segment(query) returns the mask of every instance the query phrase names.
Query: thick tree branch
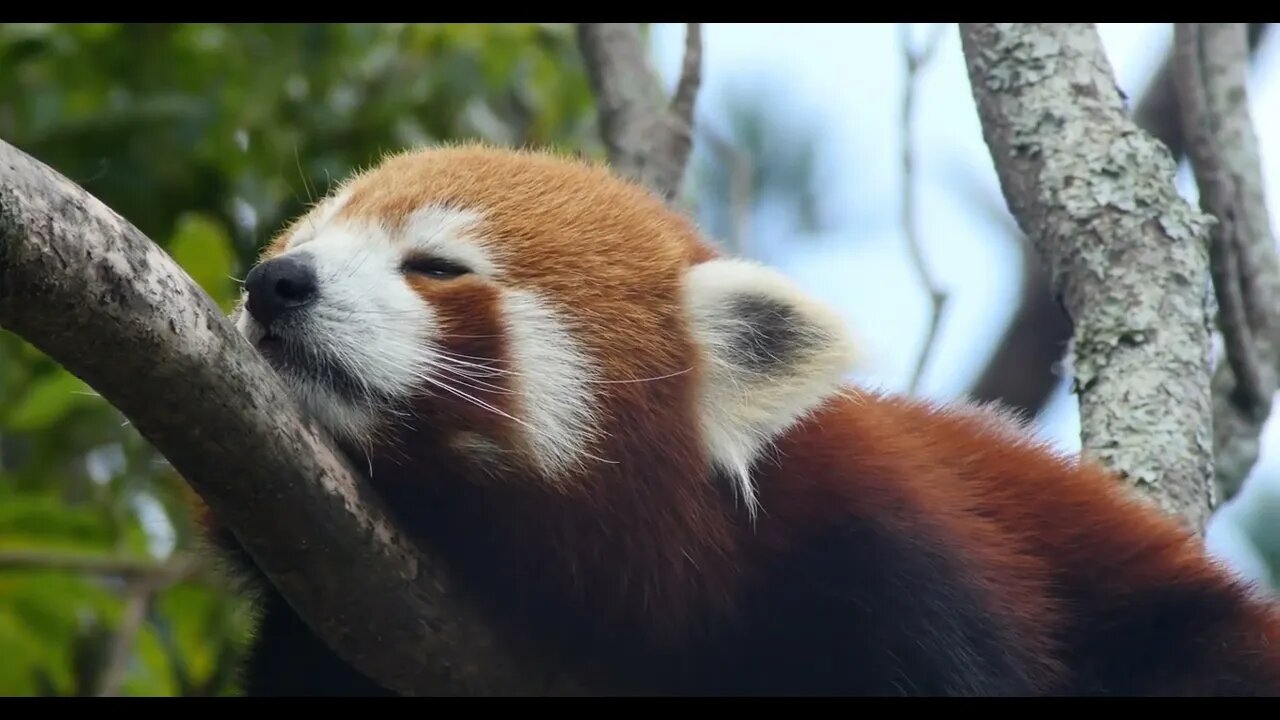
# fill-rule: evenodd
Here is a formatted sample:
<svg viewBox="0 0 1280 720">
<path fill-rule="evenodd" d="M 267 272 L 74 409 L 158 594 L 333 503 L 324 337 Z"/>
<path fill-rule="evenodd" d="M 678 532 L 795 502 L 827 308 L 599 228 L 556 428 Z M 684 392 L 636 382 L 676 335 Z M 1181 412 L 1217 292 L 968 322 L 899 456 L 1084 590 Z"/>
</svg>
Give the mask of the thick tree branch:
<svg viewBox="0 0 1280 720">
<path fill-rule="evenodd" d="M 612 167 L 622 174 L 644 183 L 670 202 L 678 196 L 691 148 L 694 106 L 701 79 L 701 27 L 696 23 L 687 24 L 686 46 L 682 72 L 670 102 L 664 99 L 659 79 L 650 66 L 638 23 L 583 23 L 578 26 L 579 43 L 585 60 L 589 80 L 597 98 L 601 132 Z"/>
<path fill-rule="evenodd" d="M 1048 402 L 1060 379 L 1053 367 L 1062 359 L 1071 336 L 1071 323 L 1054 295 L 1048 278 L 1033 247 L 1019 235 L 1018 240 L 1024 256 L 1022 289 L 1014 316 L 983 370 L 968 391 L 969 396 L 980 401 L 998 401 L 1027 417 L 1035 417 Z M 1135 124 L 1152 134 L 1169 148 L 1177 163 L 1185 154 L 1185 143 L 1178 117 L 1178 105 L 1174 80 L 1174 55 L 1169 52 L 1157 73 L 1144 92 L 1133 113 Z M 1248 28 L 1249 51 L 1251 59 L 1270 28 L 1268 23 L 1249 23 Z M 1215 454 L 1215 463 L 1222 469 L 1223 458 Z"/>
<path fill-rule="evenodd" d="M 82 379 L 125 414 L 144 437 L 170 461 L 230 529 L 298 612 L 340 655 L 388 687 L 407 694 L 491 694 L 573 692 L 576 687 L 542 659 L 522 661 L 492 633 L 460 597 L 436 557 L 410 544 L 390 523 L 377 498 L 357 478 L 333 444 L 299 412 L 278 377 L 171 258 L 128 223 L 68 179 L 11 146 L 0 142 L 0 324 L 33 344 Z"/>
<path fill-rule="evenodd" d="M 1173 182 L 1175 168 L 1165 148 L 1129 120 L 1096 30 L 1088 24 L 1001 24 L 961 24 L 962 45 L 984 133 L 1010 210 L 1048 265 L 1053 283 L 1074 323 L 1074 388 L 1080 398 L 1083 450 L 1114 470 L 1166 512 L 1182 516 L 1194 530 L 1201 531 L 1213 505 L 1210 387 L 1212 299 L 1208 287 L 1208 219 L 1180 199 Z"/>
<path fill-rule="evenodd" d="M 1219 221 L 1212 231 L 1212 270 L 1220 311 L 1219 324 L 1225 343 L 1226 361 L 1219 364 L 1214 380 L 1214 430 L 1217 489 L 1225 499 L 1235 495 L 1258 457 L 1259 435 L 1270 414 L 1280 365 L 1280 342 L 1276 303 L 1280 301 L 1280 268 L 1267 209 L 1258 146 L 1248 106 L 1247 75 L 1249 51 L 1246 25 L 1237 23 L 1181 23 L 1174 26 L 1177 90 L 1184 132 L 1203 207 Z"/>
</svg>

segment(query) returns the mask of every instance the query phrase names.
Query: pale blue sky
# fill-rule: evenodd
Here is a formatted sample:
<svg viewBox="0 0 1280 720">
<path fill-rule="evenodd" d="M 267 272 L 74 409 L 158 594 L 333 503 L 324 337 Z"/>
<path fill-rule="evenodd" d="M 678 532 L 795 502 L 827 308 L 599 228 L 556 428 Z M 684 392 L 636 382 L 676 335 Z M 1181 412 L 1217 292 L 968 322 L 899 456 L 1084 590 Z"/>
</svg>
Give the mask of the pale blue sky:
<svg viewBox="0 0 1280 720">
<path fill-rule="evenodd" d="M 790 274 L 842 312 L 864 348 L 868 362 L 858 380 L 893 389 L 905 389 L 928 323 L 928 299 L 912 273 L 898 219 L 901 199 L 900 110 L 905 77 L 898 30 L 894 24 L 704 24 L 704 74 L 699 114 L 714 122 L 717 96 L 733 84 L 763 82 L 797 121 L 818 122 L 822 133 L 826 204 L 843 209 L 840 225 L 817 242 L 774 248 L 767 237 L 750 237 L 751 242 L 768 253 L 766 259 Z M 973 103 L 955 26 L 951 26 L 918 83 L 915 127 L 918 222 L 928 264 L 952 297 L 921 391 L 944 400 L 962 391 L 985 362 L 1012 311 L 1018 288 L 1016 248 L 999 243 L 1003 230 L 972 206 L 984 193 L 992 202 L 1004 204 Z M 1255 522 L 1263 504 L 1280 508 L 1280 423 L 1272 422 L 1265 433 L 1263 456 L 1238 506 L 1225 510 L 1209 533 L 1211 545 L 1253 578 L 1261 572 L 1251 549 L 1240 542 L 1240 522 Z M 1172 38 L 1171 24 L 1101 24 L 1097 25 L 1119 86 L 1132 100 L 1140 97 Z M 1250 93 L 1273 215 L 1280 210 L 1280 182 L 1276 148 L 1280 140 L 1280 43 L 1270 42 L 1259 52 Z M 1075 399 L 1062 389 L 1045 415 L 1040 432 L 1063 448 L 1079 449 L 1079 427 Z M 676 74 L 683 49 L 683 24 L 656 25 L 653 42 L 656 66 L 670 82 Z M 1196 191 L 1185 166 L 1179 176 L 1179 189 L 1193 202 Z M 919 24 L 912 36 L 921 41 L 930 28 Z"/>
</svg>

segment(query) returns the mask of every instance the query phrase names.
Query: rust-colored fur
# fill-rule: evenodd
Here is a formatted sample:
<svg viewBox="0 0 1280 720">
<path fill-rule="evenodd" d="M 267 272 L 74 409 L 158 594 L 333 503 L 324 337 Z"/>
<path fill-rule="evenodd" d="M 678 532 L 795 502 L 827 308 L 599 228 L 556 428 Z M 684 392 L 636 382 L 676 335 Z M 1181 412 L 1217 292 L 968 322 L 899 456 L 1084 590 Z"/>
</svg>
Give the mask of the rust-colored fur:
<svg viewBox="0 0 1280 720">
<path fill-rule="evenodd" d="M 1049 694 L 1280 694 L 1280 622 L 1273 600 L 1257 597 L 1208 558 L 1201 540 L 1128 493 L 1119 480 L 1093 464 L 1052 454 L 1000 418 L 971 410 L 947 409 L 901 398 L 868 394 L 860 401 L 835 402 L 778 443 L 778 454 L 789 460 L 782 468 L 771 467 L 761 479 L 763 505 L 771 509 L 769 531 L 759 535 L 778 553 L 786 553 L 809 528 L 825 526 L 849 514 L 883 519 L 904 535 L 923 534 L 955 557 L 968 559 L 966 582 L 985 589 L 1037 664 L 1037 688 Z M 1186 617 L 1166 612 L 1161 600 L 1178 603 L 1188 591 L 1195 599 Z M 1149 622 L 1144 633 L 1132 629 Z"/>
<path fill-rule="evenodd" d="M 601 459 L 548 481 L 522 469 L 519 458 L 476 460 L 474 441 L 483 435 L 521 445 L 514 422 L 466 403 L 415 398 L 413 422 L 393 424 L 372 449 L 370 479 L 420 538 L 439 547 L 499 627 L 540 640 L 574 661 L 610 670 L 624 686 L 647 691 L 981 694 L 1280 694 L 1280 625 L 1275 610 L 1209 561 L 1200 542 L 1152 509 L 1127 497 L 1120 483 L 1097 467 L 1057 456 L 1021 437 L 1022 430 L 985 411 L 946 409 L 900 398 L 834 389 L 825 402 L 780 434 L 752 466 L 761 512 L 754 520 L 713 462 L 698 426 L 698 389 L 707 379 L 707 353 L 691 330 L 680 287 L 690 267 L 717 257 L 690 223 L 646 192 L 596 167 L 542 155 L 465 146 L 399 155 L 348 182 L 338 218 L 402 227 L 413 212 L 433 204 L 484 213 L 477 241 L 503 265 L 502 286 L 533 290 L 563 313 L 573 337 L 599 365 L 600 438 L 589 451 Z M 407 280 L 441 317 L 443 347 L 515 371 L 498 282 L 465 275 L 447 283 Z M 518 376 L 475 394 L 515 418 L 524 416 Z M 287 229 L 263 257 L 275 256 L 306 218 Z"/>
</svg>

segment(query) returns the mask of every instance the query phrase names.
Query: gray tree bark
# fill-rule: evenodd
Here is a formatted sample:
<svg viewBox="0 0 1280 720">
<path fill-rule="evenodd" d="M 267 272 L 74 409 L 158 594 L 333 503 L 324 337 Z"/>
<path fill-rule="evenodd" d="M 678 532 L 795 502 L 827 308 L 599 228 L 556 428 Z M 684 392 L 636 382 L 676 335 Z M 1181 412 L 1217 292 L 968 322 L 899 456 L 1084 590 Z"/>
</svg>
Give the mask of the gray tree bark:
<svg viewBox="0 0 1280 720">
<path fill-rule="evenodd" d="M 697 93 L 701 82 L 701 29 L 698 23 L 687 23 L 686 45 L 680 78 L 670 101 L 665 100 L 658 77 L 650 66 L 639 25 L 634 23 L 583 23 L 578 26 L 579 44 L 586 63 L 589 81 L 597 97 L 600 130 L 608 153 L 610 165 L 617 171 L 648 186 L 670 203 L 678 196 L 692 146 L 693 117 Z"/>
<path fill-rule="evenodd" d="M 1280 267 L 1266 202 L 1259 148 L 1248 106 L 1247 74 L 1250 50 L 1246 23 L 1180 23 L 1175 26 L 1176 87 L 1186 142 L 1200 192 L 1201 207 L 1219 220 L 1212 233 L 1212 268 L 1226 355 L 1214 375 L 1214 431 L 1217 490 L 1223 499 L 1234 497 L 1258 458 L 1260 433 L 1272 410 L 1280 361 L 1280 319 L 1277 315 L 1280 298 Z"/>
<path fill-rule="evenodd" d="M 1180 199 L 1174 184 L 1175 167 L 1166 148 L 1129 119 L 1097 33 L 1090 24 L 961 24 L 961 38 L 975 101 L 1006 201 L 1024 233 L 1034 241 L 1073 322 L 1073 386 L 1080 400 L 1083 448 L 1164 511 L 1182 518 L 1195 530 L 1201 532 L 1214 504 L 1210 379 L 1212 310 L 1207 247 L 1209 219 Z"/>
<path fill-rule="evenodd" d="M 397 532 L 374 495 L 361 483 L 330 440 L 300 413 L 275 373 L 230 325 L 211 300 L 170 257 L 134 227 L 69 180 L 8 144 L 0 142 L 0 322 L 84 380 L 130 419 L 134 427 L 165 456 L 235 534 L 295 609 L 336 651 L 372 677 L 404 694 L 535 694 L 576 692 L 576 685 L 545 658 L 528 656 L 499 640 L 464 601 L 438 559 Z"/>
<path fill-rule="evenodd" d="M 1016 311 L 985 367 L 973 383 L 968 393 L 973 399 L 984 402 L 997 401 L 1028 418 L 1037 416 L 1048 402 L 1059 381 L 1055 366 L 1063 356 L 1071 335 L 1071 324 L 1052 293 L 1048 279 L 1033 248 L 1021 238 L 1016 237 L 1023 255 L 1023 281 Z M 1185 155 L 1185 142 L 1179 115 L 1179 104 L 1175 84 L 1174 53 L 1170 51 L 1133 111 L 1134 122 L 1168 147 L 1176 163 Z M 1251 60 L 1268 33 L 1269 23 L 1248 23 L 1248 49 Z M 1215 451 L 1215 459 L 1221 471 L 1222 466 Z M 1226 486 L 1220 480 L 1219 490 Z"/>
</svg>

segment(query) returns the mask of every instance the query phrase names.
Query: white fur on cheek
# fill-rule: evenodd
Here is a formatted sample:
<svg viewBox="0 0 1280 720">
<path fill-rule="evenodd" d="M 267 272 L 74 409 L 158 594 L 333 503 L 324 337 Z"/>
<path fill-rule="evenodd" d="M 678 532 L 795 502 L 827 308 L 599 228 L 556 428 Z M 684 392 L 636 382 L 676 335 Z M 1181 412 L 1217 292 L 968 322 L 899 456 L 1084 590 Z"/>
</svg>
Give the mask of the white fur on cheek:
<svg viewBox="0 0 1280 720">
<path fill-rule="evenodd" d="M 833 312 L 808 298 L 780 273 L 753 262 L 723 258 L 696 265 L 687 273 L 684 300 L 695 337 L 707 363 L 707 374 L 699 397 L 702 432 L 713 463 L 732 476 L 753 517 L 757 510 L 755 488 L 751 475 L 752 467 L 773 439 L 843 388 L 846 373 L 851 369 L 853 354 L 841 321 Z"/>
<path fill-rule="evenodd" d="M 568 328 L 556 315 L 550 304 L 528 290 L 506 290 L 503 299 L 503 313 L 510 342 L 513 364 L 518 373 L 515 380 L 520 392 L 523 411 L 521 421 L 539 468 L 549 478 L 556 477 L 588 457 L 587 447 L 596 437 L 598 426 L 590 387 L 597 374 L 589 359 L 579 348 Z"/>
<path fill-rule="evenodd" d="M 319 292 L 316 303 L 301 317 L 297 332 L 304 343 L 343 366 L 359 383 L 360 399 L 343 396 L 316 379 L 291 372 L 287 377 L 301 403 L 332 431 L 352 441 L 365 442 L 381 416 L 392 410 L 386 405 L 414 393 L 428 365 L 426 350 L 438 327 L 434 310 L 407 284 L 400 271 L 402 252 L 386 231 L 372 223 L 332 221 L 316 236 L 284 253 L 308 256 L 314 264 Z"/>
<path fill-rule="evenodd" d="M 314 342 L 323 343 L 342 356 L 373 394 L 403 396 L 414 389 L 425 366 L 424 349 L 438 330 L 434 309 L 412 289 L 401 273 L 402 252 L 380 226 L 364 223 L 338 222 L 329 227 L 322 236 L 299 248 L 296 252 L 313 255 L 320 298 L 308 319 L 315 328 Z"/>
<path fill-rule="evenodd" d="M 290 393 L 298 403 L 327 429 L 342 439 L 359 443 L 366 441 L 370 429 L 376 421 L 372 408 L 354 403 L 340 396 L 314 379 L 300 375 L 293 371 L 283 371 L 280 376 Z M 251 343 L 255 343 L 263 336 L 264 330 L 240 304 L 231 315 L 233 326 Z"/>
</svg>

